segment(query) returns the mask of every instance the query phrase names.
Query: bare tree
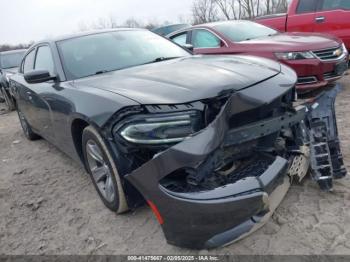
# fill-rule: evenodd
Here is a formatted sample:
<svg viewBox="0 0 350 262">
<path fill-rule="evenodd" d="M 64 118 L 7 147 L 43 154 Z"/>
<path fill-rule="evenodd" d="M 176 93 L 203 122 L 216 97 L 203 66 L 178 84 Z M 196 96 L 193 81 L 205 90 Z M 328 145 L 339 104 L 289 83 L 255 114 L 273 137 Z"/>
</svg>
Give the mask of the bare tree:
<svg viewBox="0 0 350 262">
<path fill-rule="evenodd" d="M 97 30 L 104 29 L 123 27 L 136 28 L 145 28 L 151 30 L 158 27 L 167 25 L 173 23 L 169 21 L 164 21 L 160 23 L 156 19 L 148 20 L 150 21 L 144 23 L 132 17 L 119 24 L 116 22 L 117 20 L 115 17 L 111 16 L 107 17 L 101 17 L 96 20 L 95 21 L 88 24 L 89 23 L 81 22 L 79 24 L 79 31 Z"/>
<path fill-rule="evenodd" d="M 130 18 L 126 20 L 123 25 L 124 26 L 131 28 L 137 28 L 142 27 L 141 23 L 134 18 Z"/>
<path fill-rule="evenodd" d="M 105 29 L 114 28 L 118 27 L 116 20 L 117 19 L 113 16 L 111 15 L 108 17 L 102 17 L 98 18 L 98 20 L 92 24 L 93 29 Z"/>
<path fill-rule="evenodd" d="M 7 51 L 15 50 L 20 49 L 26 49 L 30 47 L 33 43 L 33 42 L 28 43 L 30 44 L 20 44 L 14 45 L 6 44 L 0 45 L 0 52 Z"/>
<path fill-rule="evenodd" d="M 235 8 L 231 8 L 234 7 L 235 0 L 214 0 L 215 4 L 219 7 L 218 8 L 222 13 L 225 19 L 230 20 L 237 17 L 234 16 L 234 14 Z"/>
<path fill-rule="evenodd" d="M 274 3 L 273 10 L 274 8 L 273 12 L 275 13 L 286 12 L 288 8 L 288 0 L 272 0 Z"/>
<path fill-rule="evenodd" d="M 206 22 L 210 21 L 207 15 L 209 9 L 216 10 L 215 16 L 215 20 L 222 19 L 220 20 L 245 19 L 253 19 L 258 16 L 274 13 L 282 12 L 286 12 L 288 5 L 288 0 L 211 0 L 213 1 L 205 0 L 195 0 L 193 7 L 193 20 L 198 23 L 199 22 Z"/>
<path fill-rule="evenodd" d="M 192 12 L 193 18 L 193 22 L 194 24 L 198 24 L 216 21 L 218 20 L 218 12 L 215 0 L 198 0 L 193 3 Z"/>
</svg>

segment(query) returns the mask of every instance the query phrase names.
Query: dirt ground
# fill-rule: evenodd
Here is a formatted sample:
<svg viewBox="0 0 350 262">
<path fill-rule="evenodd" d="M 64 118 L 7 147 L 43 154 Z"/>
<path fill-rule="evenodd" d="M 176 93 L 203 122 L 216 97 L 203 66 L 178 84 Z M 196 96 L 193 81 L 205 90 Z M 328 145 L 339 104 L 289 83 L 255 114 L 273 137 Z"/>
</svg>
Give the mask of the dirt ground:
<svg viewBox="0 0 350 262">
<path fill-rule="evenodd" d="M 50 255 L 66 254 L 222 254 L 345 254 L 350 255 L 350 177 L 335 182 L 334 192 L 330 193 L 321 192 L 316 184 L 308 178 L 302 185 L 293 185 L 287 196 L 265 227 L 237 243 L 224 248 L 208 251 L 197 251 L 182 249 L 166 244 L 162 231 L 150 210 L 146 206 L 134 212 L 119 216 L 107 210 L 100 200 L 84 170 L 53 146 L 43 140 L 32 142 L 27 141 L 22 133 L 16 112 L 8 113 L 0 112 L 0 254 L 46 254 Z M 346 165 L 350 171 L 350 77 L 346 76 L 341 82 L 344 88 L 337 101 L 338 122 Z"/>
</svg>

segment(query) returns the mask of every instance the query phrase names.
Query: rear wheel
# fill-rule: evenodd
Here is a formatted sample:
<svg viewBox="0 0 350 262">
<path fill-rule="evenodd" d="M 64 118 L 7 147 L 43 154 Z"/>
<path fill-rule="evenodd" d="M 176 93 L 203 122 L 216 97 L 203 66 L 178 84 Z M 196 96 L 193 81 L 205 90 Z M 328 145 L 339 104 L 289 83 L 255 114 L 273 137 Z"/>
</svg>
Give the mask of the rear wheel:
<svg viewBox="0 0 350 262">
<path fill-rule="evenodd" d="M 1 95 L 4 100 L 6 107 L 8 111 L 13 111 L 15 108 L 15 104 L 12 98 L 8 93 L 4 87 L 1 87 Z"/>
<path fill-rule="evenodd" d="M 120 178 L 114 161 L 104 141 L 97 131 L 92 127 L 90 126 L 85 128 L 83 132 L 82 144 L 85 163 L 93 183 L 101 199 L 105 205 L 107 207 L 111 210 L 118 213 L 122 213 L 128 210 L 128 207 Z"/>
<path fill-rule="evenodd" d="M 27 139 L 32 141 L 35 140 L 40 139 L 40 136 L 33 132 L 31 127 L 27 121 L 23 113 L 18 109 L 19 110 L 17 110 L 21 126 L 25 136 Z"/>
</svg>

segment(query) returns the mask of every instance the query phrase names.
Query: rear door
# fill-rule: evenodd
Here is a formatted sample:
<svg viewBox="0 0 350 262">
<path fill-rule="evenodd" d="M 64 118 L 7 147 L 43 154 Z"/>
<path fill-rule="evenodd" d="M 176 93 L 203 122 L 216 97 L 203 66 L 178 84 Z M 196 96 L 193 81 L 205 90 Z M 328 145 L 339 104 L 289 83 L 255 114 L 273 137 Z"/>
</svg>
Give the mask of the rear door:
<svg viewBox="0 0 350 262">
<path fill-rule="evenodd" d="M 315 20 L 317 5 L 319 1 L 320 0 L 299 0 L 298 5 L 297 3 L 296 9 L 291 11 L 288 16 L 287 27 L 287 31 L 292 32 L 313 32 L 315 28 Z"/>
<path fill-rule="evenodd" d="M 316 22 L 315 32 L 327 33 L 332 34 L 342 39 L 345 43 L 348 48 L 350 48 L 350 0 L 322 0 L 317 11 L 316 16 L 317 24 Z"/>
<path fill-rule="evenodd" d="M 20 74 L 12 76 L 15 80 L 12 84 L 11 88 L 16 97 L 17 106 L 19 110 L 23 113 L 26 119 L 32 127 L 32 120 L 35 116 L 34 109 L 31 102 L 32 97 L 30 95 L 32 92 L 28 83 L 24 79 L 24 73 L 34 70 L 34 63 L 36 51 L 36 48 L 33 48 L 24 58 L 20 68 Z"/>
</svg>

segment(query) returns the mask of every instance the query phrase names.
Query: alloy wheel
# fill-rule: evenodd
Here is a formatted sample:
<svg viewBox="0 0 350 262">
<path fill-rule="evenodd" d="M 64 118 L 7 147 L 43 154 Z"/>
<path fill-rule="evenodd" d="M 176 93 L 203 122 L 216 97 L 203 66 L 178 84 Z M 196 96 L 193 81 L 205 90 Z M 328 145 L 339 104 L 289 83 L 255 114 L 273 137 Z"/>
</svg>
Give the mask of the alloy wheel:
<svg viewBox="0 0 350 262">
<path fill-rule="evenodd" d="M 114 198 L 115 198 L 116 192 L 112 179 L 112 174 L 109 167 L 104 158 L 102 152 L 100 148 L 95 141 L 89 139 L 86 145 L 86 150 L 88 163 L 90 171 L 99 191 L 106 201 L 113 202 Z"/>
</svg>

